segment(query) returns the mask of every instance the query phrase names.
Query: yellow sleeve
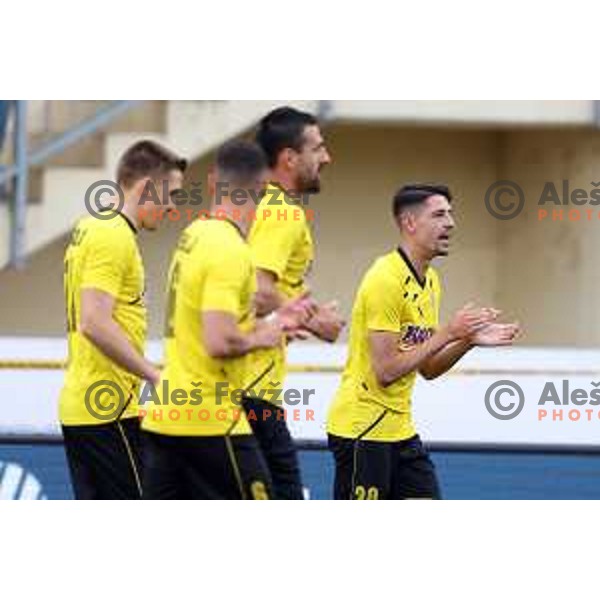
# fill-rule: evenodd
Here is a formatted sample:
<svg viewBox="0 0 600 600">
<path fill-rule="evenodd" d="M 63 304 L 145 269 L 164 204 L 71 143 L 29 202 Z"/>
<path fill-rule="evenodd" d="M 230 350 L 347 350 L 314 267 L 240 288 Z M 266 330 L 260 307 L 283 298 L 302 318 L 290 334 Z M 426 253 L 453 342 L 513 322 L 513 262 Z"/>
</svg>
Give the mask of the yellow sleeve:
<svg viewBox="0 0 600 600">
<path fill-rule="evenodd" d="M 271 272 L 276 275 L 277 279 L 281 280 L 284 274 L 291 255 L 299 237 L 302 233 L 304 225 L 303 221 L 280 220 L 275 212 L 270 217 L 258 219 L 255 223 L 249 240 L 252 253 L 252 257 L 257 268 Z"/>
<path fill-rule="evenodd" d="M 404 302 L 403 293 L 396 292 L 396 287 L 390 287 L 390 281 L 380 275 L 371 274 L 365 282 L 364 293 L 367 329 L 374 331 L 381 331 L 399 333 L 401 328 L 401 319 Z"/>
<path fill-rule="evenodd" d="M 115 230 L 104 228 L 96 228 L 89 231 L 85 239 L 86 249 L 86 258 L 82 268 L 81 289 L 92 288 L 108 293 L 115 298 L 119 295 L 124 275 L 130 264 L 131 253 L 128 241 L 115 234 Z"/>
<path fill-rule="evenodd" d="M 242 295 L 252 268 L 250 256 L 236 249 L 227 249 L 223 248 L 222 253 L 217 259 L 205 265 L 204 282 L 197 309 L 201 311 L 221 311 L 230 313 L 239 318 L 242 317 Z"/>
</svg>

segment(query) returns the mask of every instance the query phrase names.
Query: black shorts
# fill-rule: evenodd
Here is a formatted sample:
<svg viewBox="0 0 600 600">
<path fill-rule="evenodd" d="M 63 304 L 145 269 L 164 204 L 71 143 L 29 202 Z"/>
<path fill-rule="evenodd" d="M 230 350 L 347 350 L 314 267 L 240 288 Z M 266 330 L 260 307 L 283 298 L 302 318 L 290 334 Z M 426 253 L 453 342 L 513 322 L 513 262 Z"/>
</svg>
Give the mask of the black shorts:
<svg viewBox="0 0 600 600">
<path fill-rule="evenodd" d="M 138 418 L 130 418 L 114 422 L 88 426 L 62 426 L 65 450 L 75 499 L 82 500 L 140 499 L 142 495 L 140 461 L 140 427 Z"/>
<path fill-rule="evenodd" d="M 143 460 L 143 477 L 144 499 L 269 499 L 272 493 L 269 473 L 256 440 L 253 435 L 225 436 L 171 436 L 142 431 Z"/>
<path fill-rule="evenodd" d="M 442 499 L 434 465 L 418 436 L 398 442 L 383 442 L 356 440 L 329 435 L 329 447 L 334 456 L 335 466 L 334 500 L 359 499 Z"/>
<path fill-rule="evenodd" d="M 259 444 L 271 475 L 274 499 L 283 500 L 304 500 L 300 468 L 296 448 L 286 423 L 283 408 L 279 408 L 263 400 L 247 397 L 243 401 L 243 406 L 254 434 Z"/>
</svg>

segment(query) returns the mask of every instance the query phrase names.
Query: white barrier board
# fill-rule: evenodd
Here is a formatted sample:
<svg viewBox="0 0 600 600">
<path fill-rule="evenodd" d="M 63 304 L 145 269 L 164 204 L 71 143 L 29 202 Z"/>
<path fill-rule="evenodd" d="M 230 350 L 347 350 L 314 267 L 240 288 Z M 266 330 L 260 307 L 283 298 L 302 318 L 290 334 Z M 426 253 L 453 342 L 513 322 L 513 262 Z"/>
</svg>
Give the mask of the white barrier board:
<svg viewBox="0 0 600 600">
<path fill-rule="evenodd" d="M 600 353 L 591 350 L 515 348 L 504 350 L 476 350 L 463 359 L 455 371 L 435 381 L 418 380 L 414 395 L 413 407 L 418 429 L 425 440 L 436 442 L 522 444 L 600 445 Z M 0 434 L 47 434 L 60 432 L 56 417 L 58 396 L 64 374 L 57 370 L 2 370 L 0 374 Z M 308 405 L 288 406 L 288 421 L 295 438 L 302 440 L 324 440 L 327 408 L 339 383 L 339 373 L 291 373 L 286 382 L 286 389 L 313 390 Z M 64 359 L 67 344 L 63 339 L 2 338 L 0 342 L 0 359 Z M 496 381 L 513 381 L 522 389 L 523 407 L 516 417 L 508 419 L 495 418 L 486 406 L 486 392 Z M 346 346 L 304 343 L 290 346 L 289 364 L 298 365 L 344 366 Z M 520 405 L 517 391 L 510 392 L 500 386 L 490 394 L 488 404 L 500 417 L 510 415 Z M 151 358 L 160 360 L 162 352 L 160 343 L 150 343 L 148 353 Z M 596 405 L 594 389 L 599 398 Z"/>
</svg>

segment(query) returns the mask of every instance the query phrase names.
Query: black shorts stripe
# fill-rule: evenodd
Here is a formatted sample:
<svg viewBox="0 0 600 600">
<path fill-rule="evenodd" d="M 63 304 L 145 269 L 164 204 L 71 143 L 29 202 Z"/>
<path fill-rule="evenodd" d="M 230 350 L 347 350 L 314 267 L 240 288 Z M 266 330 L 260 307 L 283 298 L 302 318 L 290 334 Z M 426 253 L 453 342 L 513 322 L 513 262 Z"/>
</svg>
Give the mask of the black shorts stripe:
<svg viewBox="0 0 600 600">
<path fill-rule="evenodd" d="M 374 429 L 383 419 L 388 413 L 388 409 L 384 409 L 377 419 L 370 425 L 354 440 L 353 449 L 353 463 L 351 481 L 351 485 L 352 493 L 355 488 L 357 472 L 358 454 L 358 442 Z"/>
<path fill-rule="evenodd" d="M 243 500 L 247 499 L 239 465 L 236 457 L 232 442 L 229 436 L 227 434 L 224 439 L 232 469 L 239 488 L 240 493 Z"/>
<path fill-rule="evenodd" d="M 129 441 L 126 433 L 121 423 L 122 422 L 117 422 L 117 427 L 119 431 L 125 447 L 126 452 L 131 468 L 135 482 L 141 499 L 143 493 L 141 479 L 139 471 L 135 461 L 134 455 Z"/>
</svg>

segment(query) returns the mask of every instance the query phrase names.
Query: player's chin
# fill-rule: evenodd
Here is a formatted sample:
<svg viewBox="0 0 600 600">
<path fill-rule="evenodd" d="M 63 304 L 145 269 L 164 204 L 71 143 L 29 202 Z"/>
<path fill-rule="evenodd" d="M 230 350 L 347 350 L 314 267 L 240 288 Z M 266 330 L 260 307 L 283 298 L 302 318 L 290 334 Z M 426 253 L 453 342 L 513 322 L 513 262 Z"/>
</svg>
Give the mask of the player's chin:
<svg viewBox="0 0 600 600">
<path fill-rule="evenodd" d="M 143 223 L 143 229 L 149 231 L 156 231 L 158 228 L 158 222 L 155 220 L 148 220 Z"/>
<path fill-rule="evenodd" d="M 307 194 L 316 194 L 320 193 L 321 189 L 321 183 L 318 174 L 317 177 L 305 183 L 304 187 L 303 192 Z"/>
<path fill-rule="evenodd" d="M 445 242 L 438 245 L 436 249 L 436 256 L 440 257 L 444 257 L 448 256 L 450 251 L 448 242 Z"/>
</svg>

